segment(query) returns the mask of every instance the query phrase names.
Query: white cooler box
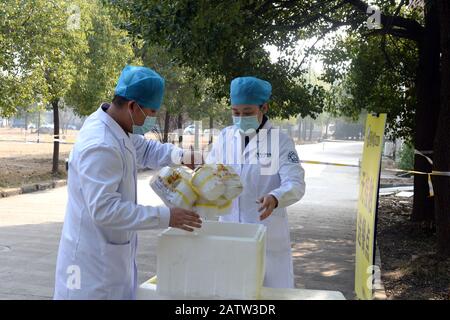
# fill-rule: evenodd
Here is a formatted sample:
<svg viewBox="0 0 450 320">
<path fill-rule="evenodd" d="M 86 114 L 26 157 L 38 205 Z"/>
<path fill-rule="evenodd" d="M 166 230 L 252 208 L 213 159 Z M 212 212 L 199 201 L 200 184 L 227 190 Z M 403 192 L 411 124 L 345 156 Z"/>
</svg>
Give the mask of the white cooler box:
<svg viewBox="0 0 450 320">
<path fill-rule="evenodd" d="M 192 233 L 177 229 L 170 228 L 161 233 L 158 238 L 157 259 L 157 274 L 158 282 L 157 291 L 158 295 L 174 298 L 185 298 L 258 299 L 264 281 L 265 265 L 266 226 L 258 224 L 245 224 L 204 221 L 201 228 Z"/>
</svg>

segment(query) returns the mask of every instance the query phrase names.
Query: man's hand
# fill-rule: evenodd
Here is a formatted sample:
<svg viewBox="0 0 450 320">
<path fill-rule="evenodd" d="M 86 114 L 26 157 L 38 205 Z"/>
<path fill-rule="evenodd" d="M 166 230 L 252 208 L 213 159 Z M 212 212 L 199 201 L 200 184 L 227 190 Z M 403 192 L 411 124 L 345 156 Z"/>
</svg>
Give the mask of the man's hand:
<svg viewBox="0 0 450 320">
<path fill-rule="evenodd" d="M 187 210 L 179 208 L 170 208 L 170 217 L 169 226 L 191 232 L 195 230 L 192 228 L 201 228 L 202 222 L 199 215 L 194 212 Z"/>
<path fill-rule="evenodd" d="M 278 205 L 278 200 L 272 195 L 267 195 L 258 199 L 257 203 L 261 204 L 261 205 L 258 211 L 263 213 L 259 216 L 261 221 L 265 219 L 271 215 L 273 211 Z"/>
</svg>

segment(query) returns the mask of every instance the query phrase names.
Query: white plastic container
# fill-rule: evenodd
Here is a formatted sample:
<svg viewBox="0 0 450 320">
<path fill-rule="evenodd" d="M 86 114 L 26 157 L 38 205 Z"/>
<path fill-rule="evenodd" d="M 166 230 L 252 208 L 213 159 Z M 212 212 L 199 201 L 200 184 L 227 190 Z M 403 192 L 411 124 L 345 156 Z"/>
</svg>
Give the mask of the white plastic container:
<svg viewBox="0 0 450 320">
<path fill-rule="evenodd" d="M 241 299 L 258 299 L 264 278 L 265 264 L 266 226 L 259 224 L 245 224 L 204 221 L 201 228 L 192 233 L 177 229 L 171 228 L 165 230 L 158 236 L 157 260 L 158 294 L 174 298 Z"/>
</svg>

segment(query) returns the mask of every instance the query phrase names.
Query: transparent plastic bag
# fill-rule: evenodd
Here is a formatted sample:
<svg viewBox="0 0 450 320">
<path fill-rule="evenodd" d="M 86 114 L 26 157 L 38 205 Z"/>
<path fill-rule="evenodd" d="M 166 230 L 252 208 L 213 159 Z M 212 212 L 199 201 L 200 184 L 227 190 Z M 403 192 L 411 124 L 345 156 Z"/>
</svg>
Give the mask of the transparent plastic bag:
<svg viewBox="0 0 450 320">
<path fill-rule="evenodd" d="M 168 207 L 176 207 L 191 210 L 194 203 L 197 199 L 197 195 L 190 184 L 191 173 L 189 170 L 182 167 L 165 167 L 160 170 L 160 172 L 151 179 L 150 186 Z"/>
</svg>

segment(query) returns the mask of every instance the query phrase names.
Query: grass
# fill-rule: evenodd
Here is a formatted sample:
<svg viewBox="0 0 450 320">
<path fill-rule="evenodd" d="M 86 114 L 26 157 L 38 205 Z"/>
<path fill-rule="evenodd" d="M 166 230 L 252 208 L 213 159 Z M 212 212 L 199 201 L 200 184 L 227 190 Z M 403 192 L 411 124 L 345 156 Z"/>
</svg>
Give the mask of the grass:
<svg viewBox="0 0 450 320">
<path fill-rule="evenodd" d="M 10 142 L 0 141 L 0 188 L 7 188 L 18 187 L 29 184 L 66 178 L 65 165 L 65 159 L 74 145 L 62 144 L 60 146 L 59 175 L 54 176 L 51 174 L 53 145 L 49 143 L 32 143 Z"/>
</svg>

